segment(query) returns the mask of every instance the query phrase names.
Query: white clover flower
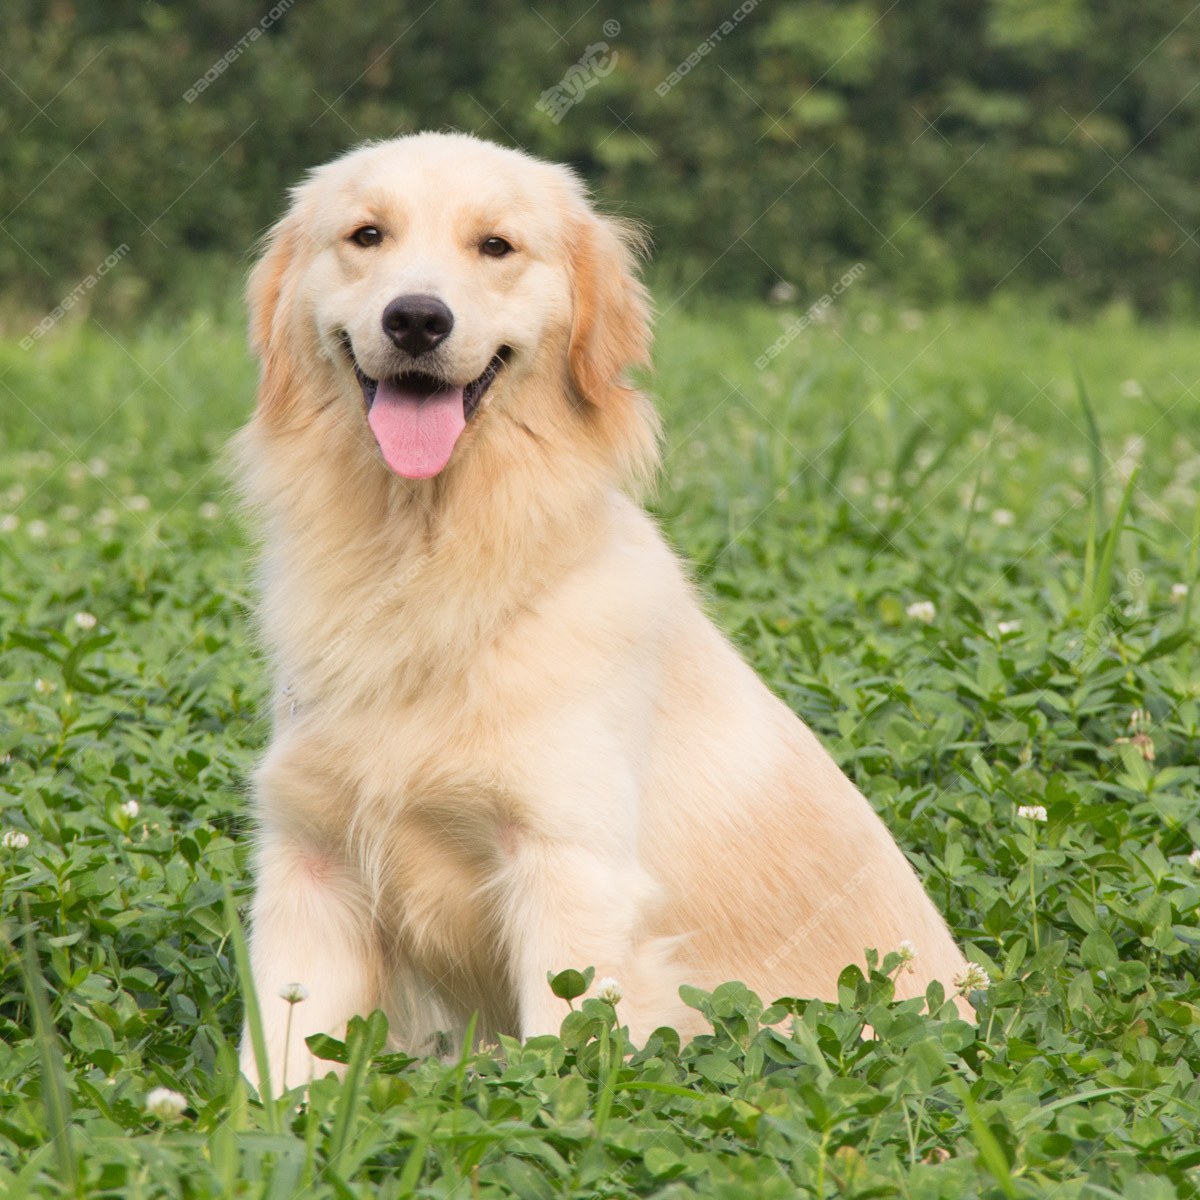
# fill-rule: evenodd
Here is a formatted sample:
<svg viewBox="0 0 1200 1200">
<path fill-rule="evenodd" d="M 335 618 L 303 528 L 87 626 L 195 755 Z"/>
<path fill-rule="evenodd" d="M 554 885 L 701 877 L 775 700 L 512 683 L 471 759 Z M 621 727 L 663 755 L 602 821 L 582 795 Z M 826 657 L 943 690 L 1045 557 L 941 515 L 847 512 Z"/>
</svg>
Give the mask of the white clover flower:
<svg viewBox="0 0 1200 1200">
<path fill-rule="evenodd" d="M 7 514 L 0 519 L 0 532 L 5 533 L 13 532 L 20 526 L 20 518 L 14 514 Z"/>
<path fill-rule="evenodd" d="M 1147 710 L 1137 709 L 1132 712 L 1129 722 L 1129 728 L 1132 736 L 1115 738 L 1115 744 L 1126 744 L 1131 745 L 1139 751 L 1146 762 L 1154 762 L 1156 755 L 1155 744 L 1149 730 L 1152 724 L 1151 714 Z"/>
<path fill-rule="evenodd" d="M 279 990 L 279 996 L 291 1005 L 303 1002 L 310 994 L 308 988 L 298 982 L 291 982 Z"/>
<path fill-rule="evenodd" d="M 905 610 L 908 617 L 930 625 L 936 619 L 936 608 L 933 602 L 928 600 L 921 600 L 909 604 Z"/>
<path fill-rule="evenodd" d="M 80 518 L 81 512 L 78 506 L 72 504 L 68 504 L 60 507 L 57 513 L 58 520 L 65 522 L 75 522 Z"/>
<path fill-rule="evenodd" d="M 917 955 L 917 950 L 915 944 L 909 940 L 902 940 L 899 944 L 898 951 L 904 963 L 910 963 Z"/>
<path fill-rule="evenodd" d="M 52 681 L 40 677 L 35 680 L 34 687 L 36 692 L 41 695 L 49 695 L 54 693 L 57 689 L 57 685 Z"/>
<path fill-rule="evenodd" d="M 201 504 L 198 509 L 198 514 L 201 519 L 208 521 L 214 521 L 218 519 L 222 513 L 219 505 L 210 501 Z"/>
<path fill-rule="evenodd" d="M 1002 635 L 1013 633 L 1020 632 L 1022 628 L 1022 622 L 1018 619 L 998 622 L 997 627 L 998 633 Z"/>
<path fill-rule="evenodd" d="M 98 456 L 93 456 L 87 463 L 88 470 L 94 475 L 100 477 L 106 476 L 109 470 L 109 466 L 106 460 Z"/>
<path fill-rule="evenodd" d="M 912 309 L 902 311 L 899 315 L 899 323 L 902 329 L 906 331 L 914 331 L 922 326 L 924 322 L 924 314 L 918 310 Z"/>
<path fill-rule="evenodd" d="M 137 512 L 144 512 L 149 510 L 151 506 L 149 498 L 141 494 L 137 494 L 128 498 L 126 502 L 126 506 L 130 511 Z"/>
<path fill-rule="evenodd" d="M 965 971 L 954 979 L 954 983 L 960 995 L 975 990 L 987 990 L 990 986 L 990 978 L 982 966 L 973 962 L 968 962 Z"/>
<path fill-rule="evenodd" d="M 1189 591 L 1189 584 L 1178 582 L 1172 585 L 1170 593 L 1170 598 L 1173 603 L 1182 603 L 1186 598 Z"/>
<path fill-rule="evenodd" d="M 181 1094 L 166 1087 L 158 1087 L 149 1092 L 145 1101 L 145 1107 L 147 1112 L 163 1121 L 176 1121 L 182 1116 L 187 1106 L 187 1099 Z"/>
<path fill-rule="evenodd" d="M 116 524 L 119 519 L 115 511 L 108 507 L 104 507 L 97 511 L 93 520 L 95 525 L 99 527 L 108 527 Z"/>
<path fill-rule="evenodd" d="M 613 977 L 602 977 L 597 984 L 597 997 L 613 1006 L 619 1003 L 623 994 L 619 984 Z"/>
<path fill-rule="evenodd" d="M 18 830 L 7 830 L 0 841 L 5 849 L 14 850 L 22 850 L 28 847 L 29 843 L 29 838 L 27 834 Z"/>
<path fill-rule="evenodd" d="M 992 511 L 991 518 L 992 522 L 999 527 L 1010 527 L 1016 523 L 1016 516 L 1012 511 L 1005 508 L 998 508 Z"/>
<path fill-rule="evenodd" d="M 81 462 L 71 462 L 66 468 L 66 475 L 69 482 L 74 486 L 79 486 L 87 476 L 87 468 Z"/>
<path fill-rule="evenodd" d="M 1123 397 L 1133 399 L 1141 397 L 1144 393 L 1144 389 L 1139 381 L 1131 378 L 1123 381 L 1120 387 L 1120 393 Z"/>
<path fill-rule="evenodd" d="M 1200 847 L 1192 850 L 1188 857 L 1188 864 L 1194 869 L 1200 871 Z"/>
<path fill-rule="evenodd" d="M 1147 729 L 1152 723 L 1152 718 L 1150 714 L 1147 710 L 1138 708 L 1132 711 L 1129 721 L 1129 728 L 1134 731 Z"/>
<path fill-rule="evenodd" d="M 128 818 L 132 820 L 138 816 L 140 809 L 139 802 L 135 799 L 131 799 L 121 804 L 120 808 L 122 813 Z"/>
<path fill-rule="evenodd" d="M 34 540 L 44 540 L 48 535 L 49 531 L 49 527 L 45 521 L 38 519 L 28 522 L 26 530 L 30 538 Z"/>
<path fill-rule="evenodd" d="M 86 611 L 80 611 L 75 614 L 73 619 L 76 626 L 81 629 L 87 631 L 95 628 L 97 624 L 97 619 L 95 615 Z"/>
<path fill-rule="evenodd" d="M 7 503 L 15 505 L 20 504 L 26 497 L 27 491 L 24 485 L 20 483 L 16 483 L 9 488 L 4 494 L 4 498 Z"/>
<path fill-rule="evenodd" d="M 1019 806 L 1018 815 L 1022 818 L 1038 822 L 1046 822 L 1048 819 L 1047 809 L 1042 805 Z"/>
</svg>

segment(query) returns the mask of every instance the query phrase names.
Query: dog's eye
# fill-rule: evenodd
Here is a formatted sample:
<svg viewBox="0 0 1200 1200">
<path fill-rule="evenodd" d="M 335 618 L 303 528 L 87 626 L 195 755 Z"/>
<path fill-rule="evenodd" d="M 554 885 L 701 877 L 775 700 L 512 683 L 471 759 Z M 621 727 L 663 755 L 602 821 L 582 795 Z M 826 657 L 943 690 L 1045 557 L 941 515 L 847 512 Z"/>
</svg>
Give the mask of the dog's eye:
<svg viewBox="0 0 1200 1200">
<path fill-rule="evenodd" d="M 370 247 L 379 244 L 382 240 L 382 233 L 378 228 L 372 225 L 364 225 L 351 234 L 349 240 L 361 247 Z"/>
<path fill-rule="evenodd" d="M 480 249 L 483 254 L 493 257 L 504 257 L 513 251 L 513 246 L 503 238 L 498 236 L 490 236 L 481 243 Z"/>
</svg>

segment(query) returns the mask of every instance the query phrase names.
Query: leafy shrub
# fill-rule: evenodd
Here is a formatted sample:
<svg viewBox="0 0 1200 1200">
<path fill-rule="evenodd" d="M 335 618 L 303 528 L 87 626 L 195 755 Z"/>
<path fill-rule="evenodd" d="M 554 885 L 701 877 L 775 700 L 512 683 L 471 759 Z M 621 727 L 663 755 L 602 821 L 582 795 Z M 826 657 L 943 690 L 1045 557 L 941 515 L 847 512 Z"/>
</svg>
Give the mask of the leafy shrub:
<svg viewBox="0 0 1200 1200">
<path fill-rule="evenodd" d="M 21 284 L 10 300 L 33 313 L 53 307 L 119 245 L 131 247 L 127 261 L 84 299 L 96 312 L 135 312 L 173 292 L 184 309 L 199 287 L 219 292 L 302 172 L 359 140 L 426 128 L 462 128 L 578 165 L 609 203 L 649 223 L 665 279 L 722 293 L 761 295 L 782 279 L 818 296 L 853 262 L 867 261 L 875 280 L 920 303 L 1045 285 L 1075 308 L 1121 296 L 1147 312 L 1190 303 L 1199 264 L 1200 93 L 1192 87 L 1200 16 L 1161 0 L 1131 6 L 1106 0 L 797 1 L 786 5 L 615 3 L 583 14 L 564 2 L 490 4 L 485 37 L 475 8 L 464 1 L 357 8 L 351 18 L 336 0 L 257 6 L 225 0 L 47 4 L 14 0 L 0 13 L 9 100 L 0 110 L 0 274 Z M 616 56 L 556 124 L 540 101 L 591 48 Z M 664 86 L 701 45 L 709 49 L 674 86 Z"/>
</svg>

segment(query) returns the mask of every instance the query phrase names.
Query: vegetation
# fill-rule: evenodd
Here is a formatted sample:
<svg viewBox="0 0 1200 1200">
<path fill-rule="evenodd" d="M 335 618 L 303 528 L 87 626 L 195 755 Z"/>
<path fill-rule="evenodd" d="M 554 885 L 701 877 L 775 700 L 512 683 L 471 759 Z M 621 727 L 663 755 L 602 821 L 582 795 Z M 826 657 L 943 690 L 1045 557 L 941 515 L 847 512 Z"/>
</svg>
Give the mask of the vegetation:
<svg viewBox="0 0 1200 1200">
<path fill-rule="evenodd" d="M 611 2 L 586 10 L 562 0 L 493 0 L 484 19 L 468 0 L 357 6 L 350 18 L 342 0 L 58 0 L 9 0 L 0 13 L 0 36 L 8 52 L 0 85 L 0 278 L 22 281 L 10 300 L 36 319 L 66 297 L 119 246 L 129 253 L 83 301 L 103 318 L 173 298 L 185 309 L 200 277 L 188 261 L 202 256 L 205 276 L 225 281 L 303 171 L 363 139 L 427 128 L 460 128 L 578 165 L 608 203 L 649 224 L 664 277 L 678 290 L 702 279 L 707 291 L 760 296 L 783 279 L 816 296 L 855 261 L 869 262 L 874 283 L 925 304 L 1013 289 L 1052 288 L 1059 302 L 1077 309 L 1122 297 L 1146 311 L 1194 310 L 1200 263 L 1200 88 L 1200 12 L 1170 0 L 844 0 Z"/>
<path fill-rule="evenodd" d="M 348 1076 L 260 1105 L 238 1075 L 233 1044 L 241 1019 L 236 908 L 248 893 L 244 779 L 263 737 L 264 678 L 248 634 L 247 551 L 216 463 L 222 443 L 248 410 L 254 382 L 237 322 L 201 315 L 118 339 L 92 324 L 62 325 L 28 351 L 0 342 L 0 834 L 0 1195 L 139 1197 L 655 1196 L 1172 1198 L 1197 1195 L 1200 1146 L 1198 683 L 1195 635 L 1198 530 L 1194 326 L 1165 326 L 1148 338 L 1119 307 L 1073 327 L 1021 306 L 922 312 L 875 305 L 855 288 L 799 330 L 797 313 L 731 306 L 663 316 L 656 382 L 670 430 L 659 510 L 671 538 L 694 563 L 716 615 L 767 679 L 819 732 L 887 819 L 991 985 L 973 990 L 978 1027 L 957 1020 L 939 1001 L 891 1003 L 900 947 L 883 947 L 869 975 L 849 968 L 836 1002 L 753 997 L 735 983 L 690 999 L 711 1018 L 713 1033 L 684 1046 L 667 1030 L 626 1057 L 619 1002 L 563 1003 L 563 1035 L 419 1062 L 386 1050 L 378 1014 L 320 1050 L 349 1060 Z M 186 28 L 241 21 L 147 9 L 165 58 Z M 255 58 L 269 64 L 310 27 L 300 21 Z M 132 35 L 102 70 L 113 71 L 143 44 Z M 783 339 L 766 370 L 752 364 Z"/>
</svg>

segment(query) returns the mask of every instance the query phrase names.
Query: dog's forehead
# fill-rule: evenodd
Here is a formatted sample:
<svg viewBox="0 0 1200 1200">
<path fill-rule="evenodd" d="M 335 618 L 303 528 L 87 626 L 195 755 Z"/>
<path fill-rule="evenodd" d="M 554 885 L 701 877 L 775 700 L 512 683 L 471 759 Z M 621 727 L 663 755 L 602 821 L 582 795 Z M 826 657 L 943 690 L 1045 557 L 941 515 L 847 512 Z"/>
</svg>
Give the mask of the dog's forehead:
<svg viewBox="0 0 1200 1200">
<path fill-rule="evenodd" d="M 457 223 L 467 219 L 537 218 L 542 223 L 567 210 L 580 191 L 569 171 L 519 152 L 462 135 L 421 135 L 368 146 L 340 158 L 315 172 L 309 188 L 320 193 L 322 211 L 337 220 L 362 213 L 403 218 L 413 213 L 436 214 Z"/>
</svg>

